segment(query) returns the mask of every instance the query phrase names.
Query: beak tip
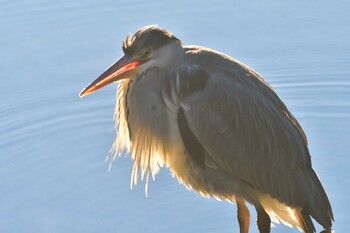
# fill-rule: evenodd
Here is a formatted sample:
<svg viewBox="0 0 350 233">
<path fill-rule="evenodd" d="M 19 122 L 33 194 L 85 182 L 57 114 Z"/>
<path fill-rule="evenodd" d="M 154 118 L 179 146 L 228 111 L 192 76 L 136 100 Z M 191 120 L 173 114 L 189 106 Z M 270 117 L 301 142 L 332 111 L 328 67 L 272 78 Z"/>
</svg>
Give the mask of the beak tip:
<svg viewBox="0 0 350 233">
<path fill-rule="evenodd" d="M 90 83 L 90 84 L 79 93 L 79 97 L 83 98 L 85 96 L 93 92 L 97 89 L 96 86 L 97 85 L 94 85 Z"/>
<path fill-rule="evenodd" d="M 90 93 L 86 93 L 86 89 L 84 89 L 79 93 L 79 97 L 82 98 L 88 94 Z"/>
</svg>

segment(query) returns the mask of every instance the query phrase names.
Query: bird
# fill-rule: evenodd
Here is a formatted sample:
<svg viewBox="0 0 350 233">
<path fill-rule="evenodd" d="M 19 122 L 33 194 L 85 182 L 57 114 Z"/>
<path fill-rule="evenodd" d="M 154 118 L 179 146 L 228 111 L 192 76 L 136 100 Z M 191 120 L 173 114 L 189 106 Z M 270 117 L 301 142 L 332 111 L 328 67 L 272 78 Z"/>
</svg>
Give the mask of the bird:
<svg viewBox="0 0 350 233">
<path fill-rule="evenodd" d="M 312 219 L 323 227 L 323 232 L 331 232 L 334 218 L 330 202 L 317 174 L 312 167 L 307 138 L 301 126 L 277 94 L 261 75 L 245 64 L 223 53 L 202 46 L 186 45 L 171 32 L 156 25 L 150 25 L 139 28 L 134 34 L 128 35 L 121 45 L 124 55 L 79 93 L 81 98 L 109 84 L 118 82 L 115 113 L 117 137 L 114 143 L 115 156 L 127 152 L 133 160 L 131 186 L 137 184 L 138 179 L 146 177 L 146 188 L 150 174 L 154 178 L 161 167 L 168 167 L 180 183 L 206 197 L 211 197 L 236 203 L 240 233 L 248 233 L 250 225 L 250 212 L 246 204 L 253 205 L 257 213 L 257 225 L 260 233 L 270 233 L 272 223 L 281 223 L 307 233 L 316 232 Z"/>
</svg>

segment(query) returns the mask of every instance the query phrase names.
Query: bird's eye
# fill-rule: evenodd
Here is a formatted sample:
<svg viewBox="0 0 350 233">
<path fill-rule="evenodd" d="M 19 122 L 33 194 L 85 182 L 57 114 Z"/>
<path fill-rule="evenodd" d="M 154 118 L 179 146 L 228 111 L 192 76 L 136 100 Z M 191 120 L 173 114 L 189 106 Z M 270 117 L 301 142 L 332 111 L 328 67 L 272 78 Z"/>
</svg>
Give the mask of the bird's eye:
<svg viewBox="0 0 350 233">
<path fill-rule="evenodd" d="M 149 50 L 146 50 L 143 55 L 146 57 L 147 56 L 149 56 L 150 52 Z"/>
</svg>

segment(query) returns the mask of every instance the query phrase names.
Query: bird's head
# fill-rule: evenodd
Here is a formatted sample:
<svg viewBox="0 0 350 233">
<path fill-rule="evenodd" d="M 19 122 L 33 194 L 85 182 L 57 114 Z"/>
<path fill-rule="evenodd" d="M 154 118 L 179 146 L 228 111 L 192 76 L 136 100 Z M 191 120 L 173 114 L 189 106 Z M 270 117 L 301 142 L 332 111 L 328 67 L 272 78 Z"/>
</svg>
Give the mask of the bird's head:
<svg viewBox="0 0 350 233">
<path fill-rule="evenodd" d="M 113 82 L 125 79 L 132 79 L 139 76 L 144 72 L 151 68 L 156 67 L 160 69 L 169 69 L 180 61 L 184 53 L 184 50 L 182 46 L 182 42 L 170 33 L 171 32 L 154 25 L 141 28 L 132 36 L 127 36 L 126 40 L 122 43 L 122 48 L 125 54 L 94 81 L 87 86 L 80 94 L 81 97 L 91 93 Z"/>
</svg>

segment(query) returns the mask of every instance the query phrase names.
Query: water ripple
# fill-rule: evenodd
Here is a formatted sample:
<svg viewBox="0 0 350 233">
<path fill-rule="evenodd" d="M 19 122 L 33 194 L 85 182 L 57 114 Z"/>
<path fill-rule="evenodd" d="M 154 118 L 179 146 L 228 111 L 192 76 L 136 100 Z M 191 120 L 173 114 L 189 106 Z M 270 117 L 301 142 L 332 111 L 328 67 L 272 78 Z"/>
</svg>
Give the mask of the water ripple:
<svg viewBox="0 0 350 233">
<path fill-rule="evenodd" d="M 6 114 L 0 116 L 0 127 L 1 131 L 0 138 L 0 147 L 6 147 L 19 142 L 24 142 L 29 139 L 38 138 L 44 139 L 46 137 L 57 137 L 62 132 L 72 132 L 69 136 L 75 139 L 88 136 L 79 134 L 79 129 L 87 129 L 91 133 L 102 125 L 105 127 L 109 125 L 109 127 L 113 126 L 112 118 L 113 116 L 113 100 L 106 101 L 105 99 L 90 100 L 88 104 L 78 97 L 77 92 L 74 93 L 74 98 L 71 99 L 72 95 L 66 95 L 71 90 L 58 90 L 54 92 L 37 92 L 27 96 L 19 96 L 15 99 L 11 99 L 0 105 Z M 93 111 L 91 110 L 91 106 L 94 106 Z"/>
</svg>

